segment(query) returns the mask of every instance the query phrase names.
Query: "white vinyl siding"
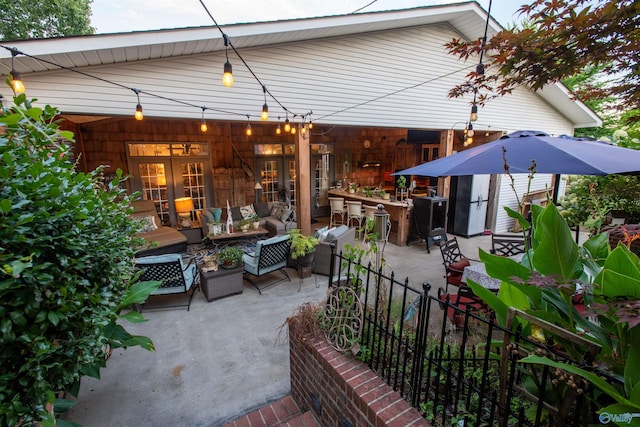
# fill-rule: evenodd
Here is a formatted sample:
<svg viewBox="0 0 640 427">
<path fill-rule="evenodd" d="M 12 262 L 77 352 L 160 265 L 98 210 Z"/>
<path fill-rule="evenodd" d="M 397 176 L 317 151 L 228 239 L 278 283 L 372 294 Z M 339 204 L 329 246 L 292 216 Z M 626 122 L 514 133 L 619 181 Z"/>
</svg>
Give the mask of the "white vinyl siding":
<svg viewBox="0 0 640 427">
<path fill-rule="evenodd" d="M 268 89 L 285 106 L 299 115 L 313 111 L 314 122 L 340 125 L 446 129 L 461 128 L 470 111 L 469 99 L 450 99 L 447 92 L 462 81 L 475 63 L 464 63 L 446 52 L 443 44 L 460 35 L 447 24 L 430 25 L 308 41 L 241 49 L 241 54 Z M 67 113 L 132 116 L 137 101 L 134 93 L 126 88 L 135 88 L 195 105 L 187 106 L 141 94 L 140 99 L 145 116 L 200 119 L 202 105 L 211 109 L 204 112 L 207 120 L 219 119 L 245 121 L 248 113 L 257 121 L 264 100 L 261 88 L 236 56 L 230 51 L 235 83 L 231 89 L 221 86 L 224 52 L 183 56 L 83 68 L 81 71 L 122 84 L 124 88 L 115 86 L 65 70 L 23 74 L 28 96 L 38 98 L 40 102 L 54 105 Z M 476 129 L 506 130 L 540 129 L 552 134 L 571 133 L 572 125 L 540 97 L 524 89 L 517 89 L 513 94 L 492 101 L 480 109 Z M 270 121 L 274 123 L 279 115 L 284 120 L 284 113 L 272 99 L 268 98 Z"/>
</svg>

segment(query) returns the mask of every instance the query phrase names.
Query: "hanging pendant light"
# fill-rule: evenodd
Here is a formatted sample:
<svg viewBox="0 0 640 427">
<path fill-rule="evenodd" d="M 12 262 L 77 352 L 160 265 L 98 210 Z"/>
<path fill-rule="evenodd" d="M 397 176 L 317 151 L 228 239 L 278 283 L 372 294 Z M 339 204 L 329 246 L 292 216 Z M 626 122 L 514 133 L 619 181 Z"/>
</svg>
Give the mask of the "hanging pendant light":
<svg viewBox="0 0 640 427">
<path fill-rule="evenodd" d="M 478 117 L 478 108 L 476 104 L 475 103 L 472 105 L 470 117 L 470 121 L 474 122 L 477 121 Z"/>
<path fill-rule="evenodd" d="M 263 87 L 264 103 L 262 109 L 261 116 L 261 120 L 263 121 L 267 121 L 269 117 L 268 112 L 268 107 L 266 97 L 266 88 L 263 84 L 262 89 Z"/>
<path fill-rule="evenodd" d="M 227 35 L 223 34 L 225 49 L 226 61 L 224 65 L 223 75 L 222 80 L 223 86 L 228 87 L 233 87 L 234 81 L 232 71 L 232 66 L 229 61 L 228 54 L 228 50 L 229 40 Z"/>
<path fill-rule="evenodd" d="M 252 134 L 252 130 L 250 122 L 250 117 L 251 116 L 247 115 L 247 119 L 248 121 L 246 130 L 246 134 L 247 136 L 251 136 Z"/>
<path fill-rule="evenodd" d="M 134 115 L 134 118 L 139 121 L 143 120 L 143 118 L 144 118 L 139 96 L 140 90 L 135 88 L 131 88 L 131 89 L 136 95 L 137 99 L 137 103 Z"/>
<path fill-rule="evenodd" d="M 204 113 L 206 109 L 206 107 L 201 107 L 202 109 L 202 115 L 200 127 L 200 131 L 203 133 L 206 133 L 208 129 L 208 128 L 204 115 Z"/>
<path fill-rule="evenodd" d="M 14 69 L 14 59 L 19 53 L 15 48 L 11 49 L 12 59 L 12 66 L 10 74 L 11 80 L 10 84 L 15 94 L 23 94 L 26 89 L 24 84 L 21 79 L 20 73 Z"/>
<path fill-rule="evenodd" d="M 291 125 L 288 118 L 288 112 L 284 123 L 284 131 L 288 133 L 291 131 Z"/>
</svg>

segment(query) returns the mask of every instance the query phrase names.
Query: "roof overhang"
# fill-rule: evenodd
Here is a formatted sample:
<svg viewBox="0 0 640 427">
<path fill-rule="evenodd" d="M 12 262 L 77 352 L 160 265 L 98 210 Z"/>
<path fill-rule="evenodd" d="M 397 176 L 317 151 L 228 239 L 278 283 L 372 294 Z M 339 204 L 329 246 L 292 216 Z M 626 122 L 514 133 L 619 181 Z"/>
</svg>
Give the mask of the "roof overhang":
<svg viewBox="0 0 640 427">
<path fill-rule="evenodd" d="M 17 55 L 14 59 L 16 70 L 22 73 L 56 70 L 62 67 L 77 68 L 217 52 L 225 49 L 224 42 L 219 30 L 214 26 L 197 27 L 82 36 L 8 42 L 0 44 L 25 53 L 30 56 Z M 237 49 L 321 39 L 433 24 L 446 23 L 456 30 L 462 37 L 471 40 L 482 37 L 487 15 L 485 10 L 475 1 L 439 6 L 429 6 L 406 9 L 323 17 L 225 25 L 223 29 Z M 602 120 L 583 103 L 575 98 L 564 85 L 558 83 L 549 85 L 537 93 L 577 127 L 601 126 Z M 11 53 L 5 49 L 0 49 L 0 73 L 8 74 L 11 69 Z M 503 29 L 496 21 L 489 19 L 488 37 Z M 42 61 L 29 57 L 39 57 Z"/>
</svg>

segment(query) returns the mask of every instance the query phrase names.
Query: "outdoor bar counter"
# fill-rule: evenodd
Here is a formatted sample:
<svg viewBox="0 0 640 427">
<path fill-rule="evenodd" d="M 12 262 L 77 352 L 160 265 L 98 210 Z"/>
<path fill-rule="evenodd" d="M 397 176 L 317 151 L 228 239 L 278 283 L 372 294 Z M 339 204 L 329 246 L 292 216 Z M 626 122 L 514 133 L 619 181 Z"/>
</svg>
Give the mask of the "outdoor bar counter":
<svg viewBox="0 0 640 427">
<path fill-rule="evenodd" d="M 399 246 L 406 246 L 410 230 L 411 220 L 411 213 L 412 207 L 406 203 L 389 201 L 376 197 L 367 197 L 359 193 L 350 193 L 346 190 L 339 190 L 333 189 L 329 191 L 329 197 L 341 197 L 348 201 L 360 201 L 363 205 L 376 206 L 383 203 L 385 210 L 390 214 L 391 228 L 389 238 L 389 242 Z"/>
</svg>

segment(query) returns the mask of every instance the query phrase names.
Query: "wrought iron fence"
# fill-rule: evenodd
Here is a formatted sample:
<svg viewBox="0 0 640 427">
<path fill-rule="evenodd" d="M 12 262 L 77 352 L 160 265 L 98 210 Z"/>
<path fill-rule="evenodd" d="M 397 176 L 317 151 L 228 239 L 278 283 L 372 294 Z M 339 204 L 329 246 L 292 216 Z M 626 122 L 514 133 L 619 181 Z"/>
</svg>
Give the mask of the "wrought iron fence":
<svg viewBox="0 0 640 427">
<path fill-rule="evenodd" d="M 545 336 L 566 337 L 568 333 L 524 313 L 511 310 L 510 319 L 521 319 L 520 327 L 506 328 L 498 326 L 491 310 L 471 305 L 462 306 L 449 298 L 429 297 L 430 284 L 425 282 L 420 290 L 412 288 L 406 278 L 404 282 L 397 281 L 393 272 L 387 273 L 371 264 L 364 266 L 361 262 L 341 253 L 332 255 L 329 289 L 350 288 L 360 296 L 364 315 L 357 356 L 362 360 L 435 426 L 585 426 L 598 423 L 597 409 L 610 403 L 589 384 L 562 371 L 520 361 L 527 355 L 534 354 L 591 369 L 593 358 L 599 349 L 580 337 L 572 341 L 571 354 L 582 354 L 580 360 L 572 359 L 563 347 L 549 339 L 540 341 L 534 336 L 523 336 L 521 324 L 528 321 Z"/>
</svg>

